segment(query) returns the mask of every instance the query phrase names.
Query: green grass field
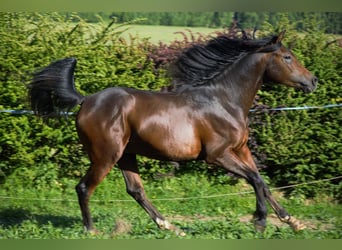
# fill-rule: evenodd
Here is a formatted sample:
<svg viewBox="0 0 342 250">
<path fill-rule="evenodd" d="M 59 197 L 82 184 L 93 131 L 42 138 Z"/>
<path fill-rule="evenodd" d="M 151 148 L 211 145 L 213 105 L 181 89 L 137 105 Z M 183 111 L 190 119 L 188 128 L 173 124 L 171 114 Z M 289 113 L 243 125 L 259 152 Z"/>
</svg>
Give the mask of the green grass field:
<svg viewBox="0 0 342 250">
<path fill-rule="evenodd" d="M 128 39 L 130 36 L 135 38 L 142 39 L 149 39 L 151 42 L 156 44 L 160 42 L 169 43 L 173 41 L 178 40 L 183 41 L 183 36 L 178 32 L 184 33 L 189 39 L 191 34 L 195 35 L 196 38 L 200 35 L 211 35 L 215 36 L 215 32 L 221 32 L 225 30 L 222 28 L 217 28 L 195 27 L 168 26 L 137 25 L 127 25 L 122 27 L 118 25 L 117 31 L 123 31 L 121 37 Z M 333 40 L 339 37 L 334 35 L 329 35 Z M 256 31 L 256 36 L 260 35 L 260 31 Z M 299 36 L 304 36 L 304 33 L 298 33 Z"/>
<path fill-rule="evenodd" d="M 181 34 L 177 34 L 176 32 L 183 32 L 188 35 L 190 35 L 190 32 L 196 36 L 202 34 L 209 35 L 217 31 L 222 31 L 223 29 L 204 28 L 204 27 L 199 28 L 189 27 L 167 26 L 162 26 L 140 25 L 130 25 L 117 29 L 122 30 L 127 29 L 122 35 L 122 37 L 127 38 L 130 36 L 137 37 L 142 39 L 145 38 L 149 39 L 152 43 L 156 43 L 160 42 L 168 43 L 177 39 L 182 40 L 183 38 Z"/>
<path fill-rule="evenodd" d="M 306 225 L 308 229 L 298 232 L 294 232 L 285 224 L 281 224 L 269 208 L 268 227 L 264 233 L 256 233 L 250 219 L 255 207 L 255 199 L 254 194 L 238 194 L 241 192 L 252 191 L 251 187 L 241 180 L 236 185 L 220 184 L 210 181 L 203 175 L 191 175 L 187 174 L 180 177 L 164 178 L 145 184 L 147 194 L 152 199 L 154 204 L 168 220 L 184 230 L 187 234 L 184 239 L 336 239 L 342 237 L 342 207 L 324 199 L 318 200 L 306 200 L 295 197 L 286 199 L 279 193 L 275 194 L 289 211 Z M 123 180 L 119 176 L 115 169 L 98 188 L 93 196 L 90 204 L 96 228 L 103 233 L 96 235 L 89 235 L 83 231 L 80 213 L 74 189 L 77 180 L 63 180 L 57 183 L 51 183 L 51 188 L 46 187 L 38 188 L 23 187 L 17 184 L 20 180 L 9 179 L 0 191 L 0 239 L 107 239 L 173 239 L 182 238 L 168 231 L 163 231 L 157 228 L 142 208 L 126 194 Z"/>
</svg>

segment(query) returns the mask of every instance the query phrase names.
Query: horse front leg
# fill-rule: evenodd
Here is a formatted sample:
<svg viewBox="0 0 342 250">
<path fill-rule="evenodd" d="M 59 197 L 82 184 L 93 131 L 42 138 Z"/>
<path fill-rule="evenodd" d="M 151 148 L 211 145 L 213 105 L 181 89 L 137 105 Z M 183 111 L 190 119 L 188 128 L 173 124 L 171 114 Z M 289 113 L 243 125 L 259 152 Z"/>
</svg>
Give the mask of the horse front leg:
<svg viewBox="0 0 342 250">
<path fill-rule="evenodd" d="M 259 173 L 250 172 L 252 173 L 248 173 L 250 181 L 250 183 L 258 189 L 264 196 L 269 203 L 273 210 L 281 221 L 286 223 L 295 231 L 303 230 L 307 227 L 298 220 L 292 216 L 278 203 L 271 193 L 268 186 L 265 183 Z"/>
<path fill-rule="evenodd" d="M 270 192 L 269 188 L 263 180 L 258 171 L 256 167 L 249 148 L 245 145 L 238 153 L 239 157 L 245 162 L 246 162 L 248 166 L 251 166 L 252 171 L 247 172 L 248 178 L 249 181 L 254 188 L 258 190 L 257 192 L 264 196 L 280 220 L 290 225 L 292 229 L 296 231 L 305 229 L 306 226 L 289 214 L 276 200 Z"/>
<path fill-rule="evenodd" d="M 306 226 L 293 216 L 289 215 L 289 214 L 275 199 L 272 195 L 269 189 L 265 184 L 264 190 L 265 196 L 269 203 L 272 208 L 277 215 L 279 219 L 283 222 L 288 224 L 294 231 L 298 231 L 302 230 L 306 228 Z"/>
<path fill-rule="evenodd" d="M 253 160 L 249 162 L 249 158 L 244 156 L 248 154 L 249 149 L 244 153 L 233 150 L 230 148 L 228 148 L 216 156 L 209 157 L 207 160 L 208 163 L 212 163 L 218 166 L 222 167 L 228 171 L 240 177 L 245 179 L 253 188 L 256 196 L 256 209 L 254 213 L 254 224 L 257 231 L 263 232 L 266 228 L 267 208 L 266 201 L 264 193 L 264 183 L 260 176 L 256 167 Z"/>
<path fill-rule="evenodd" d="M 132 196 L 144 210 L 145 210 L 160 229 L 164 229 L 172 231 L 177 235 L 181 236 L 185 236 L 185 233 L 181 230 L 167 221 L 160 213 L 152 204 L 148 199 L 145 193 L 141 180 L 138 170 L 136 155 L 132 154 L 124 154 L 122 158 L 119 160 L 118 164 L 122 172 L 126 185 L 126 189 L 128 194 Z"/>
<path fill-rule="evenodd" d="M 256 198 L 256 210 L 254 214 L 254 223 L 257 231 L 264 231 L 266 224 L 267 209 L 266 204 L 266 200 L 269 202 L 272 208 L 282 222 L 285 222 L 291 226 L 295 230 L 300 230 L 306 227 L 293 217 L 291 217 L 285 209 L 279 205 L 279 204 L 272 195 L 268 187 L 265 183 L 260 175 L 258 170 L 253 159 L 250 151 L 246 144 L 238 150 L 226 149 L 223 154 L 222 154 L 213 161 L 214 163 L 223 167 L 227 170 L 245 179 L 250 184 L 251 184 L 255 192 Z"/>
</svg>

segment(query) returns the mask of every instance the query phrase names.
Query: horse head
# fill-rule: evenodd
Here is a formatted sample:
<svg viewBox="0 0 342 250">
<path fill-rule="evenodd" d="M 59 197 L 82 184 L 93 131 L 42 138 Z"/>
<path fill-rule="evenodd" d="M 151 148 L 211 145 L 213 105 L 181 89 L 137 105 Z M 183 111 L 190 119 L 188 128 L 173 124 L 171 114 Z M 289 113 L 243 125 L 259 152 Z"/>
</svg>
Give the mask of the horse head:
<svg viewBox="0 0 342 250">
<path fill-rule="evenodd" d="M 264 82 L 278 82 L 282 84 L 302 90 L 306 93 L 310 93 L 316 89 L 318 82 L 318 78 L 314 76 L 311 72 L 304 67 L 295 56 L 290 49 L 286 48 L 281 42 L 286 31 L 282 31 L 279 35 L 274 37 L 271 41 L 269 46 L 275 45 L 279 45 L 279 49 L 270 54 L 269 62 L 268 62 L 264 76 Z"/>
</svg>

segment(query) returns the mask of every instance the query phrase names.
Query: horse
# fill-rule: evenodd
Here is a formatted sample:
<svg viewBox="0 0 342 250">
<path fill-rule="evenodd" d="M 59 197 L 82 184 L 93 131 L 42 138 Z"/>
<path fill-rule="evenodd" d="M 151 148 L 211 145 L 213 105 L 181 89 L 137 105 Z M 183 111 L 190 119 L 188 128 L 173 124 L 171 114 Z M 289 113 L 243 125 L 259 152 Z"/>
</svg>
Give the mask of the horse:
<svg viewBox="0 0 342 250">
<path fill-rule="evenodd" d="M 278 34 L 259 39 L 230 39 L 224 36 L 218 36 L 209 40 L 206 44 L 194 45 L 182 52 L 170 67 L 171 87 L 166 91 L 152 91 L 123 87 L 111 87 L 84 97 L 75 89 L 74 74 L 76 59 L 71 57 L 55 61 L 33 75 L 28 91 L 32 109 L 37 116 L 50 117 L 79 105 L 79 109 L 76 118 L 76 126 L 79 139 L 89 157 L 91 165 L 76 187 L 84 227 L 88 232 L 96 233 L 89 207 L 89 200 L 95 189 L 115 165 L 121 170 L 126 186 L 126 190 L 147 213 L 159 228 L 172 231 L 178 235 L 186 235 L 183 231 L 172 224 L 156 209 L 146 196 L 139 172 L 136 156 L 139 155 L 159 160 L 175 162 L 193 160 L 199 160 L 224 168 L 227 172 L 244 179 L 253 187 L 256 198 L 256 208 L 253 219 L 256 230 L 262 231 L 266 228 L 267 201 L 280 220 L 290 225 L 294 231 L 304 229 L 305 225 L 288 213 L 273 196 L 259 173 L 247 144 L 248 138 L 248 113 L 257 92 L 263 83 L 278 83 L 310 93 L 317 88 L 318 78 L 302 65 L 291 51 L 282 44 L 285 30 Z"/>
</svg>

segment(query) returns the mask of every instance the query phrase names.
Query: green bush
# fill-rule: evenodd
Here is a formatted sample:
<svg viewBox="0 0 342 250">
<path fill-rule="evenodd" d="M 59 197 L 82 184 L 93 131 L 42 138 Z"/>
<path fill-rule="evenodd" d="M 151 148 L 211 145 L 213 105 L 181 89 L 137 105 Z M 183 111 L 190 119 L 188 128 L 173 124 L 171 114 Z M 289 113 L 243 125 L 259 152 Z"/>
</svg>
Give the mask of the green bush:
<svg viewBox="0 0 342 250">
<path fill-rule="evenodd" d="M 67 17 L 54 13 L 46 15 L 35 13 L 0 13 L 1 58 L 0 65 L 0 109 L 29 109 L 27 100 L 26 87 L 33 73 L 55 60 L 71 56 L 76 57 L 78 61 L 75 74 L 77 88 L 82 94 L 87 95 L 112 86 L 124 86 L 145 89 L 158 89 L 166 83 L 166 78 L 155 77 L 152 61 L 148 59 L 140 41 L 134 38 L 123 40 L 119 37 L 122 31 L 116 31 L 123 26 L 115 26 L 113 21 L 109 23 L 101 22 L 97 25 L 91 25 L 76 16 Z M 20 116 L 1 113 L 0 128 L 0 143 L 1 163 L 0 179 L 2 183 L 13 171 L 25 168 L 35 173 L 39 172 L 42 167 L 53 162 L 58 170 L 58 176 L 80 177 L 89 165 L 89 161 L 83 152 L 77 136 L 73 116 L 66 120 L 51 120 L 45 123 L 35 117 L 28 115 Z M 79 19 L 76 23 L 69 21 Z"/>
</svg>

